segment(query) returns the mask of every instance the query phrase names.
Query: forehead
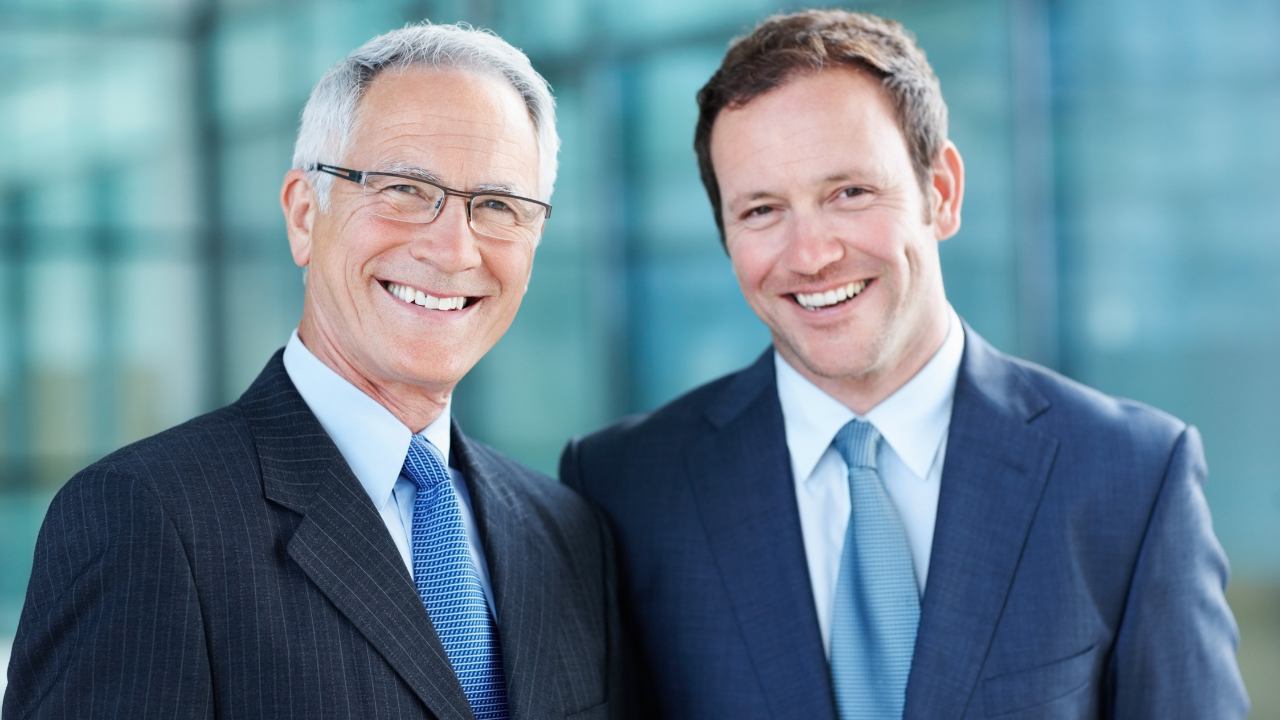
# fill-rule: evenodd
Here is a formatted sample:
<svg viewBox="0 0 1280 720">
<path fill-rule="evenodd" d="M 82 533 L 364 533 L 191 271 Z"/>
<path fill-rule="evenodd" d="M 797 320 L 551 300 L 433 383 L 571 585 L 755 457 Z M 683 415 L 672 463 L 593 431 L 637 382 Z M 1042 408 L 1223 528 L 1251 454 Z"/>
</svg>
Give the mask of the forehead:
<svg viewBox="0 0 1280 720">
<path fill-rule="evenodd" d="M 466 70 L 414 66 L 383 72 L 372 81 L 362 97 L 347 158 L 362 169 L 377 169 L 397 165 L 417 166 L 452 180 L 485 182 L 504 179 L 496 175 L 520 175 L 526 190 L 536 179 L 538 152 L 534 127 L 522 98 L 503 78 Z"/>
<path fill-rule="evenodd" d="M 788 174 L 821 176 L 863 168 L 883 171 L 885 164 L 909 160 L 906 143 L 898 125 L 890 98 L 880 82 L 866 72 L 844 67 L 838 67 L 799 76 L 741 106 L 723 109 L 714 123 L 711 139 L 711 154 L 720 184 L 733 184 L 743 169 L 754 173 L 784 169 Z"/>
</svg>

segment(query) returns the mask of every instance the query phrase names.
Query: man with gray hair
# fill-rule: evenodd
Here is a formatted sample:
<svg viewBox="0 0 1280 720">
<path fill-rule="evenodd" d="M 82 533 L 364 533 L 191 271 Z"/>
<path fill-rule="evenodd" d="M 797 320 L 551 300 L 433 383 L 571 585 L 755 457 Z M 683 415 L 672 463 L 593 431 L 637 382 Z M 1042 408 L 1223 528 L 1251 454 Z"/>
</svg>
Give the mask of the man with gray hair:
<svg viewBox="0 0 1280 720">
<path fill-rule="evenodd" d="M 494 35 L 463 26 L 406 26 L 367 42 L 322 78 L 304 110 L 292 169 L 280 193 L 293 257 L 307 272 L 303 317 L 297 330 L 238 402 L 111 454 L 75 476 L 55 498 L 40 533 L 31 580 L 12 654 L 4 717 L 259 717 L 604 718 L 622 715 L 626 705 L 610 541 L 601 517 L 574 492 L 466 437 L 450 416 L 454 385 L 508 329 L 529 282 L 533 256 L 548 217 L 558 149 L 553 98 L 525 56 Z"/>
</svg>

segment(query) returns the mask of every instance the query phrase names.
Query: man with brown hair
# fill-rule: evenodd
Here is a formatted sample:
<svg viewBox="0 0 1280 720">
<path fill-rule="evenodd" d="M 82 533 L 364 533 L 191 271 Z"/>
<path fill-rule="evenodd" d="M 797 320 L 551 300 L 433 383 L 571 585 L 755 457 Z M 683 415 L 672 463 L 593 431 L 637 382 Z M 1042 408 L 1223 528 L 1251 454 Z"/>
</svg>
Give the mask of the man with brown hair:
<svg viewBox="0 0 1280 720">
<path fill-rule="evenodd" d="M 1109 397 L 996 351 L 959 319 L 945 298 L 937 245 L 959 230 L 965 167 L 947 135 L 947 114 L 937 79 L 910 35 L 891 20 L 841 11 L 811 11 L 770 18 L 734 45 L 700 94 L 695 149 L 722 238 L 747 301 L 772 331 L 773 347 L 749 368 L 706 385 L 662 408 L 569 443 L 561 462 L 561 479 L 600 504 L 615 526 L 624 591 L 624 618 L 646 659 L 656 712 L 666 718 L 1151 718 L 1242 718 L 1249 707 L 1235 661 L 1236 629 L 1223 595 L 1228 570 L 1200 488 L 1206 471 L 1196 429 L 1154 409 Z"/>
</svg>

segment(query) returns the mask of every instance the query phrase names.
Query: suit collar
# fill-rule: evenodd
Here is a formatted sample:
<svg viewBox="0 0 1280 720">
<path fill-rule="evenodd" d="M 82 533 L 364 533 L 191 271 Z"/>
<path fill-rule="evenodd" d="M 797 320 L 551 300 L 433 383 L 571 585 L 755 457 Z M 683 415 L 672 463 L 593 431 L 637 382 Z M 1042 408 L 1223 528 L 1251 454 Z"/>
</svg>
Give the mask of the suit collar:
<svg viewBox="0 0 1280 720">
<path fill-rule="evenodd" d="M 933 719 L 960 718 L 970 702 L 1016 571 L 1059 444 L 1031 423 L 1049 408 L 1048 400 L 1033 387 L 1016 363 L 1001 355 L 965 324 L 966 346 L 958 377 L 949 433 L 928 579 L 903 718 Z"/>
<path fill-rule="evenodd" d="M 1005 415 L 1029 423 L 1050 408 L 1050 402 L 1030 382 L 1018 363 L 998 352 L 966 323 L 961 321 L 965 332 L 966 348 L 961 365 L 961 378 L 975 390 L 978 396 L 993 404 Z"/>
<path fill-rule="evenodd" d="M 711 426 L 709 437 L 689 443 L 684 453 L 694 496 L 710 548 L 730 606 L 735 615 L 758 683 L 774 715 L 834 720 L 834 701 L 811 591 L 781 411 L 776 390 L 773 354 L 769 349 L 756 363 L 732 378 L 709 404 L 705 414 Z"/>
<path fill-rule="evenodd" d="M 494 451 L 464 436 L 455 420 L 452 426 L 453 461 L 467 482 L 476 524 L 484 547 L 494 599 L 508 693 L 508 705 L 511 719 L 551 717 L 554 713 L 558 639 L 555 634 L 559 626 L 560 590 L 563 586 L 563 566 L 552 553 L 559 540 L 549 534 L 545 520 L 536 516 L 536 508 L 522 479 L 516 478 Z"/>
<path fill-rule="evenodd" d="M 470 707 L 401 558 L 373 504 L 337 448 L 290 381 L 279 351 L 237 403 L 245 414 L 259 454 L 265 498 L 304 516 L 286 542 L 286 551 L 317 587 L 378 651 L 434 714 L 441 718 L 473 718 Z"/>
<path fill-rule="evenodd" d="M 734 420 L 756 401 L 767 390 L 772 390 L 776 397 L 776 388 L 773 349 L 770 347 L 750 366 L 730 378 L 728 383 L 706 408 L 705 416 L 714 427 L 721 428 Z"/>
</svg>

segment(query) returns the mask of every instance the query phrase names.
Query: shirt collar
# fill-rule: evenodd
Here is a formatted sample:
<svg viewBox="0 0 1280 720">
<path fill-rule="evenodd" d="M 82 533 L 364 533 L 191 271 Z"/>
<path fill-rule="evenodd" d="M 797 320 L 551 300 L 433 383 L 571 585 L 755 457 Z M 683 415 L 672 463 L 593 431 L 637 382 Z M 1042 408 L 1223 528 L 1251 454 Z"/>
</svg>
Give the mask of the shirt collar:
<svg viewBox="0 0 1280 720">
<path fill-rule="evenodd" d="M 964 348 L 963 328 L 955 311 L 949 308 L 949 330 L 943 344 L 926 365 L 904 385 L 866 414 L 864 418 L 875 426 L 887 443 L 917 477 L 925 479 L 949 426 L 956 380 Z M 799 374 L 775 349 L 775 370 L 788 447 L 791 456 L 794 476 L 799 480 L 808 479 L 840 428 L 858 415 Z"/>
<path fill-rule="evenodd" d="M 295 330 L 285 348 L 283 360 L 286 371 L 299 393 L 330 437 L 378 509 L 385 505 L 401 472 L 410 442 L 411 432 L 395 415 L 349 382 L 314 356 L 302 342 Z M 450 399 L 440 416 L 419 433 L 439 449 L 446 462 L 450 451 Z"/>
</svg>

